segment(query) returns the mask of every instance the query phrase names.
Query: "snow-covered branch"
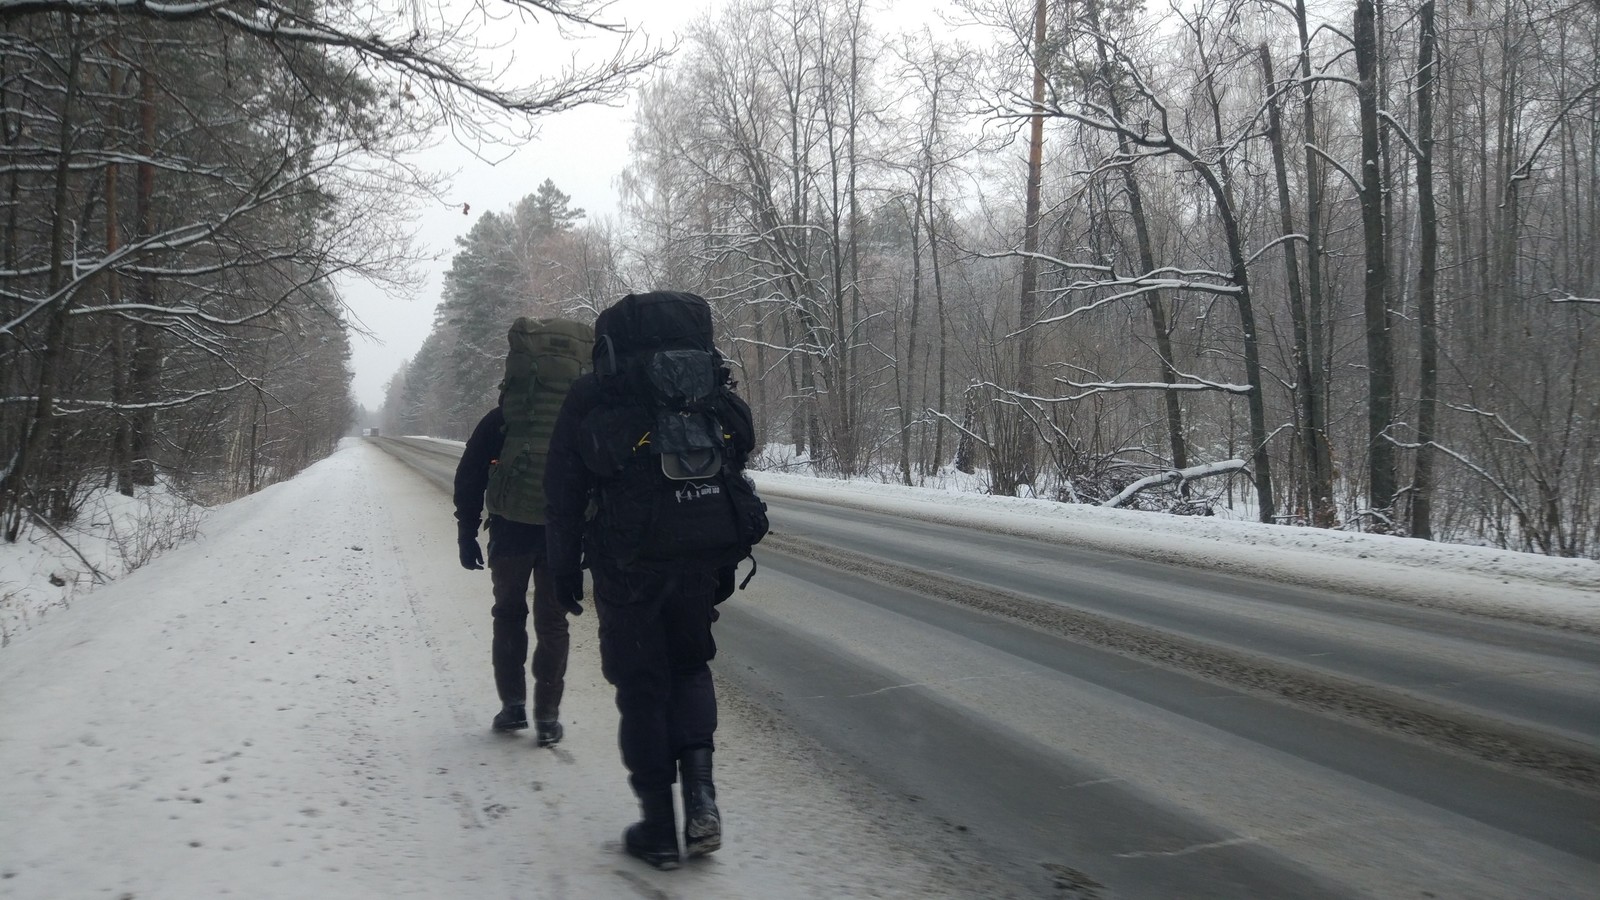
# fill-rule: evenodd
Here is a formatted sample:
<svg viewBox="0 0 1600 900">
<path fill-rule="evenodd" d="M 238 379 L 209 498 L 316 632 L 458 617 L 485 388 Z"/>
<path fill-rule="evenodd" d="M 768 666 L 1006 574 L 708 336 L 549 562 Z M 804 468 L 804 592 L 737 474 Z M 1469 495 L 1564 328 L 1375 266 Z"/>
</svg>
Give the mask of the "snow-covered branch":
<svg viewBox="0 0 1600 900">
<path fill-rule="evenodd" d="M 986 447 L 992 448 L 992 443 L 984 438 L 979 434 L 964 426 L 954 418 L 943 412 L 929 407 L 924 412 L 932 419 L 943 421 L 960 433 Z"/>
<path fill-rule="evenodd" d="M 1282 235 L 1262 246 L 1249 257 L 1247 264 L 1253 265 L 1260 256 L 1275 247 L 1290 241 L 1299 241 L 1303 243 L 1310 243 L 1307 235 L 1300 233 L 1291 233 Z"/>
<path fill-rule="evenodd" d="M 1402 124 L 1387 110 L 1379 110 L 1378 116 L 1392 131 L 1400 136 L 1415 156 L 1420 157 L 1424 155 L 1418 143 Z"/>
<path fill-rule="evenodd" d="M 1466 413 L 1489 419 L 1495 422 L 1503 432 L 1509 435 L 1518 443 L 1526 447 L 1532 447 L 1533 443 L 1525 436 L 1512 427 L 1499 413 L 1478 409 L 1467 405 L 1447 403 L 1446 406 L 1457 411 Z"/>
<path fill-rule="evenodd" d="M 1600 91 L 1600 81 L 1593 81 L 1569 97 L 1558 113 L 1551 118 L 1538 139 L 1529 150 L 1526 158 L 1511 174 L 1508 180 L 1508 184 L 1530 178 L 1535 164 L 1539 156 L 1565 120 L 1568 113 L 1591 94 Z"/>
<path fill-rule="evenodd" d="M 1161 485 L 1180 484 L 1203 478 L 1225 475 L 1249 470 L 1247 461 L 1240 459 L 1232 459 L 1218 462 L 1194 466 L 1180 470 L 1169 470 L 1145 477 L 1132 483 L 1117 495 L 1101 503 L 1101 507 L 1114 508 L 1119 507 L 1142 491 Z"/>
<path fill-rule="evenodd" d="M 1128 279 L 1120 282 L 1080 282 L 1054 291 L 1058 296 L 1096 288 L 1133 285 L 1131 289 L 1112 294 L 1082 306 L 1076 307 L 1060 315 L 1042 318 L 1008 335 L 1013 338 L 1030 328 L 1065 321 L 1107 305 L 1158 291 L 1185 290 L 1222 295 L 1235 295 L 1239 292 L 1236 286 L 1193 281 Z"/>
<path fill-rule="evenodd" d="M 57 414 L 68 415 L 107 409 L 121 410 L 164 409 L 186 405 L 201 399 L 226 394 L 253 384 L 252 380 L 244 380 L 230 385 L 195 391 L 185 395 L 164 400 L 145 403 L 118 403 L 111 401 L 95 401 L 79 400 L 74 407 L 58 407 Z"/>
<path fill-rule="evenodd" d="M 1481 466 L 1473 462 L 1461 453 L 1435 441 L 1423 443 L 1403 442 L 1386 433 L 1383 438 L 1401 449 L 1414 450 L 1428 447 L 1439 451 L 1474 473 L 1487 484 L 1491 486 L 1516 510 L 1518 517 L 1525 522 L 1530 520 L 1528 511 L 1513 491 Z"/>
<path fill-rule="evenodd" d="M 1306 148 L 1341 173 L 1352 186 L 1359 191 L 1361 187 L 1362 182 L 1340 163 L 1320 148 L 1311 144 L 1306 144 Z"/>
<path fill-rule="evenodd" d="M 439 35 L 429 34 L 398 17 L 375 12 L 363 18 L 341 5 L 284 4 L 273 0 L 204 0 L 171 3 L 158 0 L 0 0 L 0 22 L 49 13 L 63 13 L 79 17 L 113 16 L 121 20 L 141 18 L 165 22 L 210 21 L 230 30 L 278 45 L 306 45 L 349 50 L 369 65 L 385 67 L 421 80 L 439 101 L 453 91 L 502 110 L 527 115 L 556 112 L 585 104 L 610 101 L 624 93 L 633 77 L 659 62 L 669 51 L 631 45 L 636 34 L 620 24 L 608 23 L 597 17 L 606 5 L 588 0 L 502 0 L 507 7 L 536 19 L 541 13 L 563 24 L 613 33 L 621 38 L 609 61 L 587 69 L 567 71 L 525 89 L 496 87 L 496 74 L 479 63 L 466 34 L 458 30 Z"/>
<path fill-rule="evenodd" d="M 1055 382 L 1069 385 L 1081 392 L 1067 397 L 1055 398 L 1047 402 L 1068 402 L 1080 400 L 1097 394 L 1121 391 L 1214 391 L 1236 394 L 1250 394 L 1251 388 L 1247 385 L 1232 384 L 1212 382 L 1196 379 L 1194 383 L 1136 382 L 1086 382 L 1082 383 L 1056 377 Z"/>
</svg>

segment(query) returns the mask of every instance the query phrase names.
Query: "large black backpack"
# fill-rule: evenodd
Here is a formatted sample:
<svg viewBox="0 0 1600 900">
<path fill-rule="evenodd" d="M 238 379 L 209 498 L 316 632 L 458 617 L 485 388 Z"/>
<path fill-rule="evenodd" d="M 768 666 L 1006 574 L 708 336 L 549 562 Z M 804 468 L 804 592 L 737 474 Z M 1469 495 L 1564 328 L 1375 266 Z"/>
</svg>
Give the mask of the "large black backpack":
<svg viewBox="0 0 1600 900">
<path fill-rule="evenodd" d="M 676 292 L 653 292 L 625 297 L 596 320 L 594 360 L 604 399 L 584 420 L 584 462 L 598 478 L 597 507 L 585 540 L 603 558 L 621 570 L 660 573 L 708 571 L 734 564 L 747 557 L 769 529 L 765 506 L 743 469 L 756 437 L 749 408 L 731 389 L 728 369 L 713 345 L 710 306 L 698 295 Z"/>
</svg>

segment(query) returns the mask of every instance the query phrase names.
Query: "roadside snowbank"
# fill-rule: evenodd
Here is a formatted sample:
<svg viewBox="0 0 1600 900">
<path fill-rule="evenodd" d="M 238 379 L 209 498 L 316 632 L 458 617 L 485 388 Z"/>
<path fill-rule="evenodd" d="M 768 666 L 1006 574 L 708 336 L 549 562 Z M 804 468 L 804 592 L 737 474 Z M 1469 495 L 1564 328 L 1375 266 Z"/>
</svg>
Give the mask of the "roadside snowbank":
<svg viewBox="0 0 1600 900">
<path fill-rule="evenodd" d="M 0 649 L 18 634 L 46 619 L 53 611 L 67 607 L 90 590 L 145 565 L 163 553 L 195 537 L 207 510 L 186 500 L 164 484 L 139 488 L 131 498 L 109 489 L 98 489 L 86 498 L 76 522 L 55 532 L 33 522 L 24 526 L 22 538 L 15 544 L 0 544 Z"/>
<path fill-rule="evenodd" d="M 1600 628 L 1600 561 L 1556 558 L 1493 549 L 1370 534 L 1160 514 L 936 489 L 765 472 L 752 473 L 762 493 L 870 510 L 1131 555 L 1140 558 L 1389 599 L 1592 630 Z"/>
<path fill-rule="evenodd" d="M 1558 558 L 1491 548 L 1344 531 L 1258 523 L 1213 517 L 1189 517 L 980 493 L 974 480 L 953 479 L 943 487 L 922 487 L 751 470 L 762 493 L 881 512 L 1123 554 L 1158 562 L 1217 570 L 1230 574 L 1600 633 L 1600 560 Z"/>
</svg>

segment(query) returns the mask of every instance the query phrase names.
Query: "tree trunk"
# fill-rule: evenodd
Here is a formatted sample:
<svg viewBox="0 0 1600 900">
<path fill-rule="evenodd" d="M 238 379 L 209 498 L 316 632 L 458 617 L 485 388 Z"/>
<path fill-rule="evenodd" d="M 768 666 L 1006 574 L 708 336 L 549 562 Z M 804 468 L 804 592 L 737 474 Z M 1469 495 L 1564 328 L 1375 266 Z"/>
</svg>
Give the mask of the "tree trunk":
<svg viewBox="0 0 1600 900">
<path fill-rule="evenodd" d="M 60 114 L 52 207 L 50 250 L 47 292 L 54 307 L 47 327 L 33 412 L 24 429 L 20 447 L 0 487 L 0 522 L 4 523 L 5 541 L 14 543 L 20 536 L 30 471 L 51 437 L 55 418 L 54 408 L 65 366 L 72 321 L 71 308 L 76 296 L 76 290 L 63 290 L 66 277 L 64 257 L 73 153 L 74 121 L 78 96 L 82 49 L 78 44 L 79 24 L 75 16 L 63 15 L 70 48 Z"/>
<path fill-rule="evenodd" d="M 1327 308 L 1322 279 L 1323 237 L 1322 162 L 1315 152 L 1317 137 L 1309 28 L 1303 0 L 1296 0 L 1296 17 L 1300 41 L 1301 102 L 1304 134 L 1304 157 L 1307 203 L 1307 345 L 1309 381 L 1305 422 L 1308 440 L 1308 488 L 1311 500 L 1312 525 L 1320 527 L 1335 527 L 1338 522 L 1333 496 L 1333 467 L 1327 417 L 1328 402 L 1324 312 Z"/>
<path fill-rule="evenodd" d="M 1276 511 L 1267 441 L 1264 388 L 1260 359 L 1260 335 L 1256 324 L 1243 236 L 1237 215 L 1230 167 L 1225 153 L 1216 161 L 1215 168 L 1191 154 L 1188 158 L 1211 190 L 1223 228 L 1230 261 L 1231 279 L 1237 287 L 1236 302 L 1242 334 L 1242 348 L 1250 393 L 1247 400 L 1259 521 L 1269 524 L 1276 519 Z M 1225 146 L 1221 101 L 1217 92 L 1213 69 L 1201 46 L 1201 56 L 1207 72 L 1205 80 L 1214 132 L 1219 146 Z"/>
<path fill-rule="evenodd" d="M 754 317 L 753 325 L 756 343 L 754 348 L 756 377 L 752 380 L 748 372 L 745 373 L 746 392 L 754 394 L 754 402 L 759 405 L 760 411 L 756 413 L 756 426 L 758 453 L 763 441 L 770 440 L 772 415 L 774 406 L 771 397 L 771 392 L 767 379 L 767 349 L 766 318 L 758 312 Z"/>
<path fill-rule="evenodd" d="M 807 443 L 810 448 L 813 467 L 820 461 L 826 466 L 830 463 L 824 458 L 826 453 L 821 436 L 823 426 L 820 420 L 820 392 L 818 382 L 818 366 L 813 365 L 810 357 L 802 358 L 802 365 L 804 380 L 805 420 Z"/>
<path fill-rule="evenodd" d="M 1037 337 L 1033 326 L 1038 317 L 1037 279 L 1041 200 L 1043 128 L 1046 79 L 1044 71 L 1047 11 L 1047 0 L 1036 0 L 1034 16 L 1032 108 L 1030 130 L 1023 250 L 1018 322 L 1019 334 L 1017 359 L 1016 388 L 1019 395 L 1016 415 L 1005 427 L 1009 437 L 1005 462 L 993 461 L 997 489 L 1012 495 L 1020 484 L 1032 482 L 1035 468 L 1033 431 L 1026 414 L 1027 397 L 1035 393 L 1034 367 Z"/>
<path fill-rule="evenodd" d="M 957 471 L 967 474 L 974 474 L 976 467 L 976 450 L 972 432 L 976 420 L 975 397 L 976 385 L 970 385 L 964 394 L 962 419 L 953 464 Z"/>
<path fill-rule="evenodd" d="M 0 454 L 0 472 L 9 472 L 9 476 L 0 478 L 0 533 L 12 540 L 14 516 L 8 498 L 13 487 L 11 479 L 20 475 L 16 467 L 26 438 L 26 423 L 14 417 L 0 415 Z M 4 227 L 0 234 L 0 255 L 6 272 L 16 272 L 19 256 L 19 215 L 21 208 L 21 168 L 14 168 L 8 175 Z M 24 135 L 22 119 L 14 110 L 12 102 L 9 56 L 0 53 L 0 137 L 4 140 L 8 157 Z M 21 366 L 7 366 L 0 380 L 0 390 L 9 395 L 26 391 L 26 383 Z M 0 289 L 13 290 L 12 278 L 0 278 Z"/>
<path fill-rule="evenodd" d="M 152 457 L 154 414 L 151 404 L 155 401 L 160 362 L 160 331 L 142 320 L 136 328 L 132 354 L 131 395 L 139 406 L 131 414 L 130 457 L 133 483 L 148 487 L 154 484 L 154 465 Z M 146 239 L 155 233 L 154 201 L 156 117 L 153 75 L 147 68 L 140 72 L 141 90 L 140 105 L 141 143 L 135 202 L 136 231 L 140 240 Z M 152 305 L 157 302 L 155 276 L 148 272 L 140 276 L 137 285 L 138 303 Z"/>
<path fill-rule="evenodd" d="M 1312 525 L 1321 525 L 1316 486 L 1326 482 L 1326 473 L 1319 472 L 1318 433 L 1312 426 L 1312 407 L 1315 383 L 1312 374 L 1314 359 L 1310 347 L 1309 330 L 1295 240 L 1285 239 L 1283 245 L 1286 284 L 1294 336 L 1295 398 L 1299 413 L 1299 441 L 1307 468 L 1307 518 Z M 1271 97 L 1275 89 L 1275 80 L 1270 50 L 1264 41 L 1259 47 L 1265 92 L 1268 97 L 1268 136 L 1277 181 L 1280 232 L 1285 236 L 1295 233 L 1279 102 Z"/>
<path fill-rule="evenodd" d="M 908 486 L 914 484 L 910 455 L 912 415 L 910 407 L 912 398 L 916 390 L 916 370 L 917 332 L 921 298 L 921 273 L 920 228 L 922 217 L 922 192 L 920 180 L 916 187 L 911 220 L 911 243 L 912 265 L 911 305 L 905 355 L 902 367 L 900 407 L 900 460 L 903 482 Z"/>
<path fill-rule="evenodd" d="M 825 426 L 833 471 L 841 475 L 851 474 L 847 448 L 848 434 L 845 394 L 850 388 L 851 376 L 847 346 L 850 341 L 846 296 L 845 271 L 847 259 L 842 208 L 844 199 L 839 181 L 840 158 L 838 148 L 832 145 L 834 130 L 830 121 L 828 130 L 830 183 L 829 233 L 831 309 L 831 341 L 822 358 L 822 381 L 827 390 L 819 407 L 827 411 Z"/>
<path fill-rule="evenodd" d="M 1520 228 L 1520 205 L 1518 199 L 1518 181 L 1514 176 L 1518 126 L 1522 115 L 1520 96 L 1520 62 L 1516 45 L 1518 31 L 1512 20 L 1516 5 L 1507 1 L 1498 35 L 1500 40 L 1501 82 L 1496 133 L 1495 172 L 1503 186 L 1499 203 L 1495 207 L 1496 215 L 1485 215 L 1486 220 L 1494 219 L 1493 236 L 1484 238 L 1491 274 L 1489 287 L 1492 316 L 1489 321 L 1491 345 L 1496 351 L 1505 348 L 1510 321 L 1511 300 L 1517 280 L 1517 234 Z M 1487 187 L 1491 180 L 1486 177 L 1482 179 Z"/>
<path fill-rule="evenodd" d="M 112 326 L 113 399 L 117 424 L 113 437 L 112 464 L 116 490 L 126 496 L 132 496 L 134 491 L 131 462 L 131 431 L 125 406 L 129 403 L 129 360 L 126 323 L 114 320 Z M 120 167 L 114 160 L 106 164 L 104 187 L 106 256 L 113 256 L 120 248 Z M 113 60 L 108 79 L 110 100 L 106 148 L 113 152 L 121 138 L 124 76 L 114 43 L 111 52 Z M 107 303 L 114 306 L 121 302 L 121 278 L 114 268 L 106 272 Z"/>
<path fill-rule="evenodd" d="M 1377 522 L 1376 530 L 1392 530 L 1396 486 L 1394 448 L 1385 434 L 1392 423 L 1395 398 L 1395 382 L 1392 358 L 1390 314 L 1386 301 L 1388 277 L 1384 227 L 1377 87 L 1377 53 L 1374 0 L 1358 0 L 1354 20 L 1355 57 L 1358 74 L 1358 100 L 1362 158 L 1360 196 L 1365 251 L 1364 314 L 1368 370 L 1368 417 L 1369 507 Z"/>
<path fill-rule="evenodd" d="M 935 227 L 937 212 L 933 204 L 934 189 L 930 178 L 928 219 L 927 223 L 932 271 L 939 328 L 937 403 L 939 411 L 945 414 L 948 410 L 948 351 L 949 329 L 948 314 L 946 308 L 941 265 L 938 249 L 938 237 Z M 942 416 L 936 419 L 933 457 L 935 471 L 944 466 L 944 437 L 946 430 L 945 421 Z"/>
<path fill-rule="evenodd" d="M 1122 179 L 1128 194 L 1130 212 L 1143 272 L 1153 272 L 1157 266 L 1139 179 L 1134 169 L 1132 144 L 1124 134 L 1118 134 L 1119 147 L 1126 160 L 1121 167 Z M 1157 347 L 1161 381 L 1167 385 L 1175 385 L 1178 380 L 1172 348 L 1171 331 L 1162 294 L 1152 290 L 1145 296 Z M 1182 417 L 1182 409 L 1177 390 L 1166 390 L 1163 394 L 1172 467 L 1178 471 L 1189 467 Z M 1123 102 L 1116 90 L 1116 83 L 1104 37 L 1100 30 L 1098 1 L 1088 0 L 1087 9 L 1096 38 L 1097 53 L 1108 94 L 1110 109 L 1119 121 L 1124 118 Z M 1187 483 L 1181 483 L 1180 491 L 1187 494 Z"/>
<path fill-rule="evenodd" d="M 792 410 L 789 420 L 789 435 L 797 456 L 804 456 L 807 450 L 807 432 L 805 426 L 805 401 L 802 388 L 803 382 L 801 373 L 797 370 L 796 355 L 809 360 L 809 353 L 798 354 L 791 352 L 785 354 L 784 363 L 788 388 L 788 404 Z M 794 348 L 796 343 L 792 318 L 794 314 L 791 309 L 784 309 L 781 318 L 785 347 Z"/>
<path fill-rule="evenodd" d="M 845 357 L 847 377 L 841 378 L 840 391 L 844 422 L 844 430 L 849 475 L 857 474 L 863 465 L 859 419 L 860 391 L 854 381 L 859 370 L 854 329 L 862 322 L 861 305 L 860 239 L 861 235 L 858 183 L 859 160 L 857 146 L 860 114 L 858 108 L 860 89 L 860 42 L 863 9 L 859 0 L 850 10 L 851 20 L 849 46 L 849 76 L 847 150 L 848 245 L 851 305 L 849 330 L 841 336 Z"/>
<path fill-rule="evenodd" d="M 1420 152 L 1417 161 L 1417 183 L 1419 210 L 1420 263 L 1418 289 L 1419 345 L 1419 400 L 1416 455 L 1414 465 L 1414 495 L 1411 510 L 1411 533 L 1414 538 L 1432 539 L 1432 508 L 1434 451 L 1431 444 L 1435 437 L 1438 395 L 1438 345 L 1436 295 L 1438 244 L 1438 221 L 1433 184 L 1435 59 L 1438 52 L 1434 0 L 1424 0 L 1419 11 L 1420 34 L 1417 85 L 1417 136 Z"/>
<path fill-rule="evenodd" d="M 1213 173 L 1206 170 L 1205 175 L 1216 197 L 1230 254 L 1233 280 L 1238 287 L 1237 304 L 1243 338 L 1243 350 L 1247 381 L 1251 389 L 1248 399 L 1251 438 L 1253 446 L 1252 457 L 1260 521 L 1268 524 L 1276 519 L 1265 419 L 1264 393 L 1259 350 L 1259 336 L 1255 319 L 1242 236 L 1233 209 L 1231 199 Z"/>
</svg>

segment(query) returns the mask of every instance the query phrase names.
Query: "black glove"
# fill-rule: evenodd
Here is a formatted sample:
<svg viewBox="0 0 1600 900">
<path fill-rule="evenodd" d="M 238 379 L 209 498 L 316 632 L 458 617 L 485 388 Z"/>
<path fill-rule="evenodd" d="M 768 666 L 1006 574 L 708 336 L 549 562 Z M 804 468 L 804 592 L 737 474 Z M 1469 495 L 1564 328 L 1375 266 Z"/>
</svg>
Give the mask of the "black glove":
<svg viewBox="0 0 1600 900">
<path fill-rule="evenodd" d="M 583 610 L 581 603 L 584 594 L 582 569 L 553 574 L 551 581 L 557 602 L 565 610 L 574 616 L 582 614 Z"/>
<path fill-rule="evenodd" d="M 725 566 L 716 571 L 717 583 L 714 596 L 715 603 L 719 604 L 732 596 L 735 590 L 736 576 L 736 566 Z"/>
<path fill-rule="evenodd" d="M 469 570 L 480 570 L 484 568 L 484 556 L 480 545 L 476 538 L 468 536 L 463 536 L 458 539 L 459 556 L 462 567 Z"/>
</svg>

